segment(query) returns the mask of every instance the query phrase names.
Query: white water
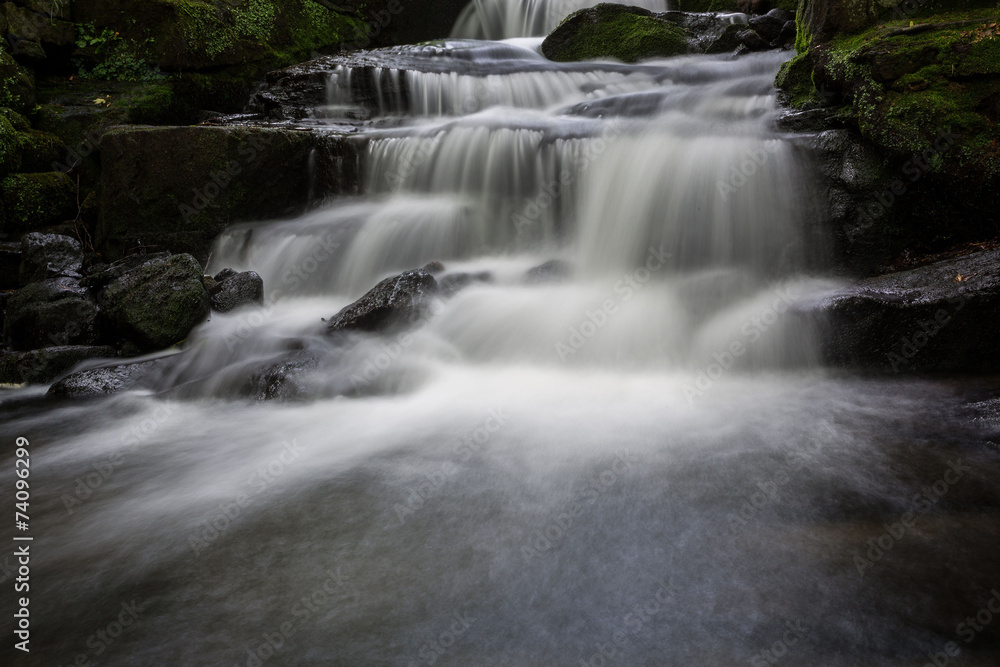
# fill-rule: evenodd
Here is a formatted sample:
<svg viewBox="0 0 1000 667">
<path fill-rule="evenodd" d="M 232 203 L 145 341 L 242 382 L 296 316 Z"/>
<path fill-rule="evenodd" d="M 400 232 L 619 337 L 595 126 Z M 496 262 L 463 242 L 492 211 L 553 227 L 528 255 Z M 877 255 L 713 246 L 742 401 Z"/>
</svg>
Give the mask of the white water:
<svg viewBox="0 0 1000 667">
<path fill-rule="evenodd" d="M 599 4 L 594 0 L 472 0 L 460 16 L 452 32 L 452 37 L 473 39 L 496 40 L 516 37 L 543 36 L 549 33 L 565 18 L 574 12 Z M 659 12 L 669 10 L 669 4 L 664 0 L 632 0 L 628 2 L 611 0 L 611 2 L 636 6 Z"/>
<path fill-rule="evenodd" d="M 611 665 L 752 665 L 798 621 L 804 628 L 783 665 L 917 665 L 954 637 L 955 620 L 976 611 L 994 584 L 996 523 L 964 508 L 965 499 L 993 498 L 983 481 L 997 469 L 957 410 L 962 396 L 947 383 L 849 378 L 822 369 L 813 337 L 819 324 L 787 313 L 828 291 L 824 236 L 812 227 L 810 165 L 769 123 L 777 106 L 769 83 L 785 53 L 740 58 L 685 57 L 633 66 L 558 66 L 544 63 L 521 42 L 414 49 L 417 65 L 386 76 L 406 79 L 409 93 L 376 98 L 384 114 L 407 119 L 364 135 L 364 194 L 297 219 L 233 228 L 219 239 L 212 264 L 262 273 L 267 306 L 218 316 L 192 334 L 189 350 L 171 359 L 155 392 L 132 392 L 84 404 L 37 404 L 34 389 L 0 395 L 5 442 L 20 434 L 31 438 L 37 558 L 32 559 L 39 651 L 15 664 L 70 665 L 78 654 L 105 665 L 554 665 Z M 385 277 L 435 260 L 445 263 L 439 281 L 464 272 L 486 278 L 436 300 L 425 321 L 407 335 L 326 338 L 323 321 Z M 975 470 L 862 578 L 853 561 L 957 458 L 972 462 Z M 305 360 L 294 400 L 263 402 L 248 398 L 251 379 L 264 367 Z M 148 600 L 148 610 L 99 654 L 91 635 L 107 627 L 131 599 Z M 570 267 L 565 280 L 528 282 L 528 270 L 554 258 Z M 358 73 L 344 68 L 331 75 L 330 106 L 356 104 L 339 85 Z M 965 648 L 964 664 L 995 664 L 988 646 Z M 483 68 L 506 72 L 477 82 Z"/>
</svg>

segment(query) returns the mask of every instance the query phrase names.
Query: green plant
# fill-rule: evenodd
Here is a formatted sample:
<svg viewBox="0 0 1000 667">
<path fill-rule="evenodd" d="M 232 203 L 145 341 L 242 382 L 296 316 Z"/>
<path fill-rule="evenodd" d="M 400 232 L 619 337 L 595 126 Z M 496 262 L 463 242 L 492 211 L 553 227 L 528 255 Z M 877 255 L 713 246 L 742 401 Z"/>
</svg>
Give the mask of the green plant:
<svg viewBox="0 0 1000 667">
<path fill-rule="evenodd" d="M 140 54 L 143 50 L 148 50 L 155 41 L 151 36 L 141 43 L 131 40 L 122 39 L 117 31 L 105 26 L 99 33 L 93 23 L 78 25 L 76 45 L 82 49 L 93 49 L 99 62 L 88 70 L 85 66 L 79 65 L 79 76 L 84 79 L 127 81 L 149 81 L 165 78 L 158 68 L 151 66 Z"/>
</svg>

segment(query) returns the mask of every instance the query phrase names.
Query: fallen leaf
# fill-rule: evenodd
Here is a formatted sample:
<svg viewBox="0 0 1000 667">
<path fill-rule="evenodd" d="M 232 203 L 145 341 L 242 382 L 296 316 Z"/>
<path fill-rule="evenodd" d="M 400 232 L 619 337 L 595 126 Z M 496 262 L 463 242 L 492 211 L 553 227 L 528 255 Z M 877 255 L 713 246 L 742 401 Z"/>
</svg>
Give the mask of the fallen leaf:
<svg viewBox="0 0 1000 667">
<path fill-rule="evenodd" d="M 102 98 L 98 98 L 93 101 L 94 104 L 98 105 L 102 104 L 106 104 L 108 102 L 104 99 Z"/>
</svg>

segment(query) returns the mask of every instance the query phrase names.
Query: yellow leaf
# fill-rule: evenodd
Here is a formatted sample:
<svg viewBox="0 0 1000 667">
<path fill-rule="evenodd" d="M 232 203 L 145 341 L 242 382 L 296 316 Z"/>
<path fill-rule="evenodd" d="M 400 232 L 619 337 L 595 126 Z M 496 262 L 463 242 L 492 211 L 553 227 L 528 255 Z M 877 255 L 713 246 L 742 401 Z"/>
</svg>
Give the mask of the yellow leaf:
<svg viewBox="0 0 1000 667">
<path fill-rule="evenodd" d="M 93 103 L 97 105 L 104 104 L 106 103 L 106 99 L 98 98 L 93 101 Z"/>
</svg>

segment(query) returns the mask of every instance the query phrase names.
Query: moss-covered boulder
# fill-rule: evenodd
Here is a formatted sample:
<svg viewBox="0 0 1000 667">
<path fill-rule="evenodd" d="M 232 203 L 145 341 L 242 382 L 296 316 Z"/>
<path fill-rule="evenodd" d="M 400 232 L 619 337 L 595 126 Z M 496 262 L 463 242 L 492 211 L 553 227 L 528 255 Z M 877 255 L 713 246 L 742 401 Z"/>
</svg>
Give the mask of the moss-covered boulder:
<svg viewBox="0 0 1000 667">
<path fill-rule="evenodd" d="M 666 57 L 682 54 L 688 51 L 688 44 L 685 32 L 672 22 L 659 18 L 653 13 L 641 8 L 609 3 L 603 3 L 591 8 L 578 11 L 571 15 L 545 39 L 542 45 L 542 53 L 552 61 L 565 62 L 599 59 L 614 59 L 630 63 L 649 58 Z"/>
<path fill-rule="evenodd" d="M 97 245 L 114 259 L 139 246 L 188 252 L 204 260 L 216 235 L 232 223 L 269 219 L 302 212 L 310 201 L 310 153 L 316 148 L 313 196 L 321 198 L 334 192 L 345 179 L 357 183 L 354 170 L 358 158 L 353 144 L 339 137 L 318 137 L 306 132 L 225 127 L 120 128 L 105 135 L 101 148 L 102 165 L 101 210 L 96 237 Z"/>
<path fill-rule="evenodd" d="M 35 99 L 33 74 L 25 68 L 20 66 L 8 52 L 0 46 L 0 107 L 7 107 L 21 113 L 29 111 L 33 108 Z"/>
<path fill-rule="evenodd" d="M 21 166 L 21 147 L 17 131 L 7 118 L 0 116 L 0 178 L 12 172 L 18 171 Z"/>
<path fill-rule="evenodd" d="M 368 31 L 366 24 L 357 17 L 331 10 L 332 4 L 305 0 L 74 0 L 73 20 L 90 27 L 104 52 L 94 55 L 104 66 L 140 62 L 169 71 L 204 70 L 259 61 L 288 63 L 304 57 L 314 50 L 354 40 Z"/>
<path fill-rule="evenodd" d="M 191 329 L 205 320 L 209 314 L 210 300 L 204 285 L 202 267 L 191 255 L 182 254 L 154 258 L 128 271 L 105 288 L 101 297 L 105 312 L 121 334 L 147 349 L 165 348 L 186 338 Z"/>
<path fill-rule="evenodd" d="M 47 173 L 13 174 L 6 177 L 0 184 L 0 197 L 5 213 L 2 230 L 5 233 L 15 233 L 57 224 L 74 218 L 76 211 L 76 184 L 63 172 L 48 172 Z"/>
</svg>

